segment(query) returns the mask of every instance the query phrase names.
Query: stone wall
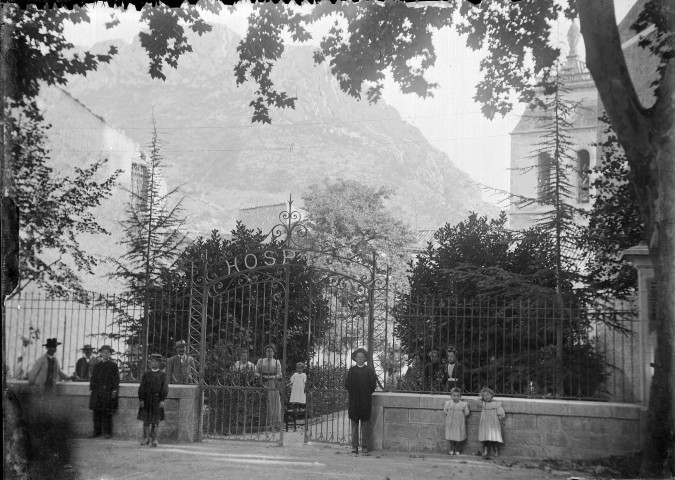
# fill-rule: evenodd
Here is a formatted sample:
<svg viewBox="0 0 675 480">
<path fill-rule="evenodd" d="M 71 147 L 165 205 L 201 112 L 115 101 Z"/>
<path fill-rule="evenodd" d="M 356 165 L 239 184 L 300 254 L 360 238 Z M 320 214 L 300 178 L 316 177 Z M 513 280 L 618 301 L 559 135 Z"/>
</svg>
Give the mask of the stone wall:
<svg viewBox="0 0 675 480">
<path fill-rule="evenodd" d="M 49 416 L 67 424 L 75 436 L 89 436 L 93 431 L 93 419 L 92 412 L 89 408 L 89 384 L 85 382 L 65 382 L 57 384 L 55 395 L 51 398 L 41 398 L 34 387 L 29 387 L 26 381 L 9 381 L 8 385 L 20 398 L 26 420 L 30 425 L 37 412 L 48 411 Z M 161 423 L 158 439 L 160 443 L 186 443 L 198 441 L 198 387 L 191 385 L 171 385 L 165 404 L 165 420 Z M 121 384 L 119 394 L 119 407 L 113 418 L 113 437 L 121 439 L 140 439 L 142 434 L 142 423 L 136 419 L 139 405 L 138 394 L 138 384 Z"/>
<path fill-rule="evenodd" d="M 507 415 L 502 425 L 504 444 L 501 450 L 503 455 L 536 458 L 597 458 L 639 451 L 645 411 L 639 405 L 611 403 L 529 399 L 515 399 L 495 398 L 502 403 Z M 374 447 L 378 449 L 417 452 L 448 452 L 447 443 L 444 437 L 444 423 L 443 406 L 450 396 L 385 393 L 375 393 L 373 401 Z M 477 440 L 481 406 L 478 397 L 466 397 L 471 413 L 467 420 L 468 439 L 463 448 L 463 454 L 472 453 L 480 449 L 481 445 Z"/>
</svg>

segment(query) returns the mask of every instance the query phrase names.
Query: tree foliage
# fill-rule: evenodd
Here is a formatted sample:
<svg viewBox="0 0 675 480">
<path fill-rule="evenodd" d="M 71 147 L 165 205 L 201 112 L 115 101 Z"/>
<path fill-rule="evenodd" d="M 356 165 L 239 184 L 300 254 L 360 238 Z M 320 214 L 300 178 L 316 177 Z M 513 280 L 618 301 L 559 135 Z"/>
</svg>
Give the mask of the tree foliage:
<svg viewBox="0 0 675 480">
<path fill-rule="evenodd" d="M 491 220 L 472 214 L 468 219 L 454 226 L 446 225 L 435 233 L 436 245 L 430 244 L 410 270 L 410 292 L 399 296 L 393 313 L 396 319 L 395 335 L 400 339 L 403 351 L 411 361 L 418 355 L 425 356 L 430 349 L 455 348 L 466 369 L 464 381 L 467 392 L 476 392 L 486 384 L 502 394 L 521 395 L 547 395 L 555 393 L 559 396 L 588 398 L 602 396 L 602 383 L 607 376 L 607 367 L 589 339 L 589 328 L 593 319 L 568 279 L 563 284 L 562 302 L 557 294 L 558 278 L 556 268 L 555 243 L 547 233 L 535 228 L 522 232 L 514 232 L 505 228 L 506 216 Z M 562 339 L 562 352 L 557 352 L 558 338 Z M 560 356 L 566 367 L 560 369 Z"/>
<path fill-rule="evenodd" d="M 67 22 L 75 24 L 89 22 L 90 18 L 86 8 L 76 7 L 71 10 L 63 9 L 40 8 L 30 3 L 23 9 L 14 4 L 8 4 L 3 8 L 5 27 L 9 29 L 10 43 L 6 46 L 7 52 L 3 57 L 6 69 L 12 73 L 5 95 L 19 104 L 29 101 L 37 96 L 42 83 L 49 85 L 66 85 L 68 75 L 85 75 L 89 72 L 96 70 L 100 63 L 108 63 L 117 52 L 115 45 L 110 47 L 107 54 L 93 54 L 88 51 L 76 52 L 73 44 L 67 41 L 64 35 L 64 28 Z"/>
<path fill-rule="evenodd" d="M 616 298 L 625 298 L 635 294 L 637 286 L 637 273 L 634 267 L 620 258 L 622 251 L 636 245 L 645 238 L 645 230 L 644 221 L 640 214 L 635 190 L 628 180 L 629 167 L 623 150 L 608 124 L 605 132 L 607 136 L 602 145 L 602 159 L 593 170 L 596 176 L 592 183 L 594 190 L 591 210 L 583 214 L 588 222 L 579 241 L 579 246 L 589 252 L 589 261 L 587 267 L 587 278 L 590 289 L 603 291 Z"/>
<path fill-rule="evenodd" d="M 121 171 L 117 170 L 110 177 L 102 179 L 99 170 L 108 160 L 99 158 L 86 168 L 75 167 L 74 175 L 70 176 L 57 173 L 50 165 L 50 155 L 45 145 L 50 125 L 46 125 L 35 103 L 31 102 L 22 107 L 15 106 L 5 118 L 5 127 L 11 146 L 11 169 L 16 191 L 15 199 L 20 213 L 20 251 L 21 289 L 33 282 L 51 295 L 60 296 L 70 293 L 83 296 L 86 288 L 82 283 L 81 272 L 92 273 L 92 269 L 99 263 L 99 259 L 87 252 L 82 245 L 82 235 L 105 235 L 110 234 L 97 222 L 93 210 L 111 195 Z"/>
<path fill-rule="evenodd" d="M 443 7 L 429 6 L 412 9 L 410 15 L 394 15 L 398 2 L 370 4 L 351 18 L 349 28 L 339 22 L 326 36 L 321 50 L 335 68 L 343 91 L 355 90 L 364 78 L 371 79 L 388 69 L 392 51 L 377 42 L 376 38 L 389 38 L 388 32 L 405 32 L 408 24 L 432 28 L 455 23 L 457 30 L 466 35 L 468 47 L 486 53 L 481 65 L 482 78 L 477 86 L 475 99 L 482 104 L 483 113 L 488 118 L 510 112 L 515 98 L 527 102 L 533 99 L 539 78 L 548 79 L 559 51 L 548 42 L 560 13 L 570 18 L 578 13 L 586 46 L 587 64 L 630 167 L 630 181 L 636 192 L 651 252 L 655 257 L 655 271 L 660 301 L 657 310 L 657 347 L 648 426 L 649 443 L 642 474 L 662 475 L 666 457 L 675 458 L 672 451 L 675 416 L 672 400 L 675 395 L 675 372 L 672 368 L 672 322 L 675 306 L 672 295 L 675 276 L 671 267 L 675 254 L 672 245 L 672 193 L 675 189 L 675 176 L 669 162 L 673 155 L 673 138 L 672 92 L 675 69 L 673 65 L 673 3 L 663 0 L 647 0 L 643 13 L 633 27 L 636 31 L 650 24 L 655 26 L 655 35 L 639 41 L 660 59 L 659 78 L 655 79 L 656 102 L 648 108 L 641 105 L 628 71 L 617 28 L 612 0 L 578 0 L 566 3 L 549 0 L 532 0 L 508 3 L 496 1 L 443 3 Z M 269 121 L 267 109 L 270 105 L 293 106 L 285 93 L 275 90 L 269 73 L 278 52 L 274 45 L 281 43 L 284 24 L 274 15 L 253 16 L 254 25 L 249 31 L 260 33 L 258 49 L 240 49 L 245 65 L 235 72 L 239 79 L 246 71 L 259 87 L 252 103 L 254 121 Z M 303 22 L 310 22 L 334 14 L 337 20 L 344 19 L 347 6 L 322 4 L 309 16 L 290 22 L 293 31 L 302 32 Z M 410 43 L 410 49 L 398 60 L 420 58 L 432 59 L 425 34 L 420 42 L 398 35 L 396 42 Z M 351 64 L 348 57 L 344 58 L 345 69 L 340 64 L 339 53 L 349 51 L 353 44 L 363 48 L 350 52 L 355 59 L 363 54 L 377 59 L 374 74 L 363 61 Z M 178 18 L 170 18 L 161 27 L 172 31 L 178 25 Z M 372 42 L 367 40 L 370 33 L 358 27 L 366 24 L 376 27 Z M 432 89 L 433 85 L 417 81 L 407 83 Z M 377 98 L 377 79 L 369 97 Z M 406 87 L 406 79 L 401 77 L 396 80 Z M 424 73 L 420 65 L 415 75 Z"/>
<path fill-rule="evenodd" d="M 408 226 L 396 218 L 387 208 L 386 202 L 393 192 L 390 188 L 370 186 L 354 180 L 336 179 L 335 181 L 325 180 L 322 184 L 312 184 L 303 196 L 304 207 L 308 212 L 309 246 L 315 249 L 354 259 L 366 265 L 371 265 L 375 254 L 381 270 L 388 264 L 392 270 L 392 282 L 397 278 L 402 279 L 410 256 L 407 250 L 413 241 L 413 236 Z"/>
<path fill-rule="evenodd" d="M 125 237 L 119 243 L 125 248 L 125 252 L 118 258 L 109 258 L 116 269 L 110 275 L 123 281 L 128 292 L 137 298 L 143 298 L 146 289 L 161 285 L 163 274 L 182 251 L 187 235 L 184 229 L 186 219 L 182 214 L 182 198 L 174 200 L 180 193 L 180 187 L 167 189 L 162 174 L 165 167 L 165 160 L 162 153 L 163 142 L 153 121 L 153 134 L 148 146 L 150 151 L 147 160 L 143 154 L 139 162 L 140 171 L 137 186 L 129 190 L 130 200 L 127 206 L 127 219 L 120 223 Z"/>
</svg>

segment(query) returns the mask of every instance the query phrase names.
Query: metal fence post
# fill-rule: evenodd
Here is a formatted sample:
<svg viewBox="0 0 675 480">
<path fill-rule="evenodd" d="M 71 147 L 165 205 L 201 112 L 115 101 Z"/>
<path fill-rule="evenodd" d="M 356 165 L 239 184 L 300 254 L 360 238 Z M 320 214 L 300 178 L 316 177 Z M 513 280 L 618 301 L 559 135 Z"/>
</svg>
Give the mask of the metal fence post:
<svg viewBox="0 0 675 480">
<path fill-rule="evenodd" d="M 199 352 L 200 356 L 200 365 L 198 389 L 198 413 L 197 417 L 198 421 L 198 441 L 201 441 L 203 437 L 203 420 L 205 381 L 205 364 L 206 342 L 207 320 L 208 297 L 207 284 L 208 260 L 208 253 L 205 251 L 203 262 L 203 277 L 201 322 L 200 343 L 200 348 Z"/>
<path fill-rule="evenodd" d="M 369 314 L 368 337 L 368 344 L 367 349 L 369 353 L 369 363 L 371 367 L 374 365 L 373 359 L 374 335 L 374 313 L 375 291 L 376 265 L 376 258 L 377 252 L 373 251 L 372 259 L 372 266 L 369 299 Z"/>
</svg>

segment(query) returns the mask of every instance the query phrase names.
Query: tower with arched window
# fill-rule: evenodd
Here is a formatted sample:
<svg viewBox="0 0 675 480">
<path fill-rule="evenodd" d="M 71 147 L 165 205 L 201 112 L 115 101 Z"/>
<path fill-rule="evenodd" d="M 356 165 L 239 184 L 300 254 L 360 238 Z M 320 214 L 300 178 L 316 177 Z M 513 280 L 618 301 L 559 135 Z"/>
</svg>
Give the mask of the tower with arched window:
<svg viewBox="0 0 675 480">
<path fill-rule="evenodd" d="M 569 120 L 573 128 L 567 132 L 571 137 L 573 156 L 568 173 L 568 179 L 574 190 L 569 201 L 579 208 L 590 208 L 591 177 L 589 173 L 599 159 L 600 150 L 597 146 L 602 127 L 598 119 L 600 112 L 598 93 L 590 74 L 579 54 L 579 46 L 581 39 L 579 28 L 575 21 L 568 32 L 569 52 L 560 78 L 566 89 L 565 100 L 578 104 Z M 518 197 L 541 200 L 549 181 L 553 152 L 539 152 L 543 136 L 547 131 L 540 119 L 542 111 L 528 108 L 511 134 L 511 166 L 510 193 Z M 542 213 L 551 207 L 536 202 L 525 207 L 514 204 L 509 208 L 509 226 L 514 229 L 525 229 L 535 224 Z"/>
</svg>

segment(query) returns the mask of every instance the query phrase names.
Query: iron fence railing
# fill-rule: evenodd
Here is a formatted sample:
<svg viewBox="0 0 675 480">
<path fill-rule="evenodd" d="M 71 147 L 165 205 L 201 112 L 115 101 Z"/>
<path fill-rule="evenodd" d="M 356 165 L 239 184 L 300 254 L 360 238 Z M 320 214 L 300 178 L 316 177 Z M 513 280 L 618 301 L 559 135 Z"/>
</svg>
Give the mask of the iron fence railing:
<svg viewBox="0 0 675 480">
<path fill-rule="evenodd" d="M 500 395 L 539 398 L 551 397 L 628 402 L 640 402 L 641 356 L 637 317 L 628 304 L 594 306 L 529 299 L 494 299 L 468 300 L 403 297 L 385 293 L 389 300 L 376 303 L 372 355 L 382 390 L 404 392 L 447 393 L 448 350 L 454 349 L 462 371 L 459 380 L 465 393 L 477 393 L 482 386 L 490 386 Z M 241 347 L 245 347 L 254 365 L 268 342 L 281 345 L 281 323 L 277 318 L 283 302 L 270 285 L 240 287 L 206 302 L 206 343 L 202 346 L 190 338 L 192 295 L 189 285 L 160 288 L 148 295 L 146 312 L 143 299 L 122 295 L 94 295 L 83 300 L 53 299 L 29 293 L 7 301 L 5 329 L 3 333 L 7 373 L 9 378 L 25 378 L 34 361 L 46 351 L 43 345 L 48 337 L 62 342 L 56 353 L 64 371 L 72 375 L 84 344 L 97 348 L 107 343 L 117 351 L 112 357 L 119 363 L 123 381 L 138 382 L 142 363 L 143 319 L 147 317 L 148 351 L 168 357 L 174 354 L 174 344 L 181 339 L 191 343 L 189 350 L 199 369 L 200 348 L 205 348 L 205 383 L 215 386 L 229 385 L 224 376 L 241 356 Z M 310 294 L 311 308 L 295 307 L 301 316 L 288 336 L 306 341 L 307 371 L 316 409 L 320 391 L 343 389 L 343 377 L 350 365 L 349 351 L 368 342 L 367 309 L 361 305 L 361 296 L 337 295 L 330 289 Z M 285 374 L 287 379 L 294 370 L 294 356 L 304 343 L 289 340 L 290 355 Z M 437 362 L 431 362 L 430 351 L 437 351 Z M 325 408 L 322 414 L 335 413 Z M 318 293 L 325 301 L 317 302 Z"/>
<path fill-rule="evenodd" d="M 143 320 L 147 312 L 148 322 L 148 343 L 152 353 L 160 353 L 165 357 L 173 355 L 175 342 L 181 339 L 186 340 L 189 321 L 189 296 L 185 290 L 163 288 L 158 290 L 148 297 L 148 312 L 144 308 L 144 301 L 131 295 L 107 295 L 93 294 L 76 299 L 66 298 L 49 298 L 40 294 L 29 293 L 9 299 L 6 303 L 6 320 L 3 338 L 6 355 L 6 370 L 9 378 L 24 379 L 35 361 L 47 351 L 43 346 L 47 338 L 56 338 L 60 343 L 56 355 L 64 372 L 70 375 L 74 374 L 77 360 L 82 357 L 82 347 L 87 344 L 92 346 L 95 350 L 106 344 L 116 350 L 112 357 L 119 365 L 122 382 L 140 382 L 143 338 Z"/>
<path fill-rule="evenodd" d="M 636 313 L 626 304 L 592 306 L 569 302 L 561 303 L 535 299 L 513 299 L 497 298 L 468 300 L 407 297 L 396 302 L 392 308 L 386 335 L 381 335 L 375 354 L 379 361 L 384 390 L 406 392 L 446 393 L 450 386 L 461 386 L 464 393 L 475 394 L 484 386 L 492 387 L 498 395 L 522 397 L 549 397 L 630 402 L 639 401 L 639 344 Z M 449 351 L 455 351 L 457 367 L 450 367 L 455 381 L 449 382 Z"/>
</svg>

